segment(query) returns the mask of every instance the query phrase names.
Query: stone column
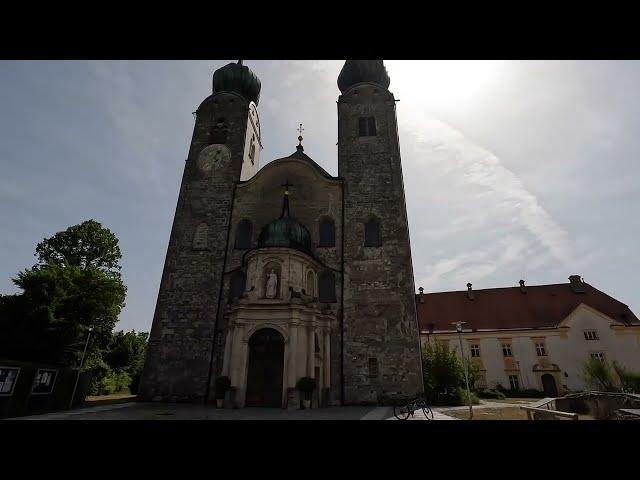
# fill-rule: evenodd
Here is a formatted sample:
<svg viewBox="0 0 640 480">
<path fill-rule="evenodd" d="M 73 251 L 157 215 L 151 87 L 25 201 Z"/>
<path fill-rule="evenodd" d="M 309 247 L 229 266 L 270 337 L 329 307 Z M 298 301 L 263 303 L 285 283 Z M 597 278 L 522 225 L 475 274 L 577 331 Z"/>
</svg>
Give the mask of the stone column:
<svg viewBox="0 0 640 480">
<path fill-rule="evenodd" d="M 307 376 L 314 377 L 315 357 L 315 334 L 313 326 L 309 326 L 307 329 L 307 336 L 308 334 L 307 343 Z"/>
<path fill-rule="evenodd" d="M 238 346 L 239 353 L 237 363 L 238 375 L 237 397 L 238 407 L 244 407 L 246 395 L 247 379 L 247 368 L 249 353 L 248 341 L 243 341 L 241 336 Z"/>
<path fill-rule="evenodd" d="M 231 384 L 239 390 L 246 386 L 241 385 L 240 368 L 239 370 L 242 353 L 242 338 L 244 331 L 244 325 L 240 324 L 236 324 L 233 331 L 230 361 L 231 368 L 230 369 L 230 376 Z"/>
<path fill-rule="evenodd" d="M 296 362 L 296 381 L 300 378 L 306 375 L 307 367 L 307 354 L 306 352 L 308 343 L 307 339 L 308 335 L 308 327 L 304 326 L 298 329 L 298 334 Z"/>
<path fill-rule="evenodd" d="M 324 388 L 330 388 L 330 330 L 327 328 L 324 332 L 324 351 L 323 355 L 324 371 L 324 382 L 325 380 Z"/>
<path fill-rule="evenodd" d="M 295 388 L 297 380 L 297 374 L 298 364 L 297 360 L 298 350 L 298 331 L 299 329 L 297 324 L 292 324 L 290 327 L 289 356 L 288 371 L 288 388 Z"/>
<path fill-rule="evenodd" d="M 230 368 L 232 344 L 232 337 L 234 333 L 235 328 L 230 323 L 227 333 L 225 343 L 224 357 L 223 364 L 222 375 L 228 377 L 230 374 Z"/>
</svg>

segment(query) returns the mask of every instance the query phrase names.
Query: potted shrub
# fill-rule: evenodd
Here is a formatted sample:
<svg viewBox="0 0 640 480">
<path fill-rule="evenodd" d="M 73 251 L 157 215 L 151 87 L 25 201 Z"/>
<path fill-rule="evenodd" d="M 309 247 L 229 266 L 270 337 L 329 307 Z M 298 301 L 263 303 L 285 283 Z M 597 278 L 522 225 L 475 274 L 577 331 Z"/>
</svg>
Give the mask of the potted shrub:
<svg viewBox="0 0 640 480">
<path fill-rule="evenodd" d="M 216 403 L 218 408 L 223 408 L 224 404 L 224 399 L 227 391 L 229 391 L 231 387 L 231 383 L 229 377 L 225 376 L 220 376 L 216 378 L 215 385 L 215 391 Z"/>
<path fill-rule="evenodd" d="M 304 395 L 304 400 L 303 405 L 305 409 L 310 408 L 311 404 L 311 397 L 312 393 L 315 389 L 316 385 L 315 379 L 310 377 L 302 377 L 297 381 L 296 388 Z"/>
</svg>

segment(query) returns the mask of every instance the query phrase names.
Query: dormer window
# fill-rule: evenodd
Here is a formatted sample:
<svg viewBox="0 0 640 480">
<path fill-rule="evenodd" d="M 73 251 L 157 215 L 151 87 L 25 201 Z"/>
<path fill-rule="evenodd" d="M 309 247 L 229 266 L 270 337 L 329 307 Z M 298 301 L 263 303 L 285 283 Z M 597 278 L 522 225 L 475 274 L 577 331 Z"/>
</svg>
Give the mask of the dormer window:
<svg viewBox="0 0 640 480">
<path fill-rule="evenodd" d="M 376 136 L 376 124 L 375 117 L 359 117 L 359 136 L 361 137 L 372 136 Z"/>
<path fill-rule="evenodd" d="M 591 341 L 595 340 L 599 340 L 599 338 L 596 330 L 586 330 L 582 333 L 584 333 L 585 340 Z"/>
</svg>

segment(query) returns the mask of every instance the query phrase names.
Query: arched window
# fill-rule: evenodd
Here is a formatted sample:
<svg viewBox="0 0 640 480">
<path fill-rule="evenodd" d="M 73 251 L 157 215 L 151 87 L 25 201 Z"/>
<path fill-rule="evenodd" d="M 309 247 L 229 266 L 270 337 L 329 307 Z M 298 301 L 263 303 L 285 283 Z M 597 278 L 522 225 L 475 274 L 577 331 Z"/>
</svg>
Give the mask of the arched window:
<svg viewBox="0 0 640 480">
<path fill-rule="evenodd" d="M 321 275 L 319 279 L 319 301 L 322 303 L 336 303 L 335 279 L 333 274 L 328 271 L 324 271 Z"/>
<path fill-rule="evenodd" d="M 230 294 L 231 298 L 241 298 L 246 290 L 246 276 L 244 272 L 239 270 L 232 274 L 230 282 Z"/>
<path fill-rule="evenodd" d="M 365 231 L 364 246 L 371 247 L 378 247 L 382 245 L 382 240 L 381 235 L 380 224 L 378 220 L 374 218 L 372 218 L 365 223 Z"/>
<path fill-rule="evenodd" d="M 321 219 L 319 225 L 319 247 L 335 247 L 335 226 L 334 221 L 330 218 L 326 217 Z"/>
<path fill-rule="evenodd" d="M 255 135 L 252 135 L 252 138 L 250 144 L 249 155 L 249 159 L 250 159 L 252 164 L 254 164 L 255 160 L 254 158 L 255 156 Z"/>
<path fill-rule="evenodd" d="M 359 117 L 359 136 L 363 137 L 364 136 L 376 136 L 376 126 L 375 117 L 371 116 L 372 117 Z"/>
<path fill-rule="evenodd" d="M 252 230 L 253 230 L 251 221 L 245 219 L 241 221 L 238 225 L 236 232 L 235 243 L 235 249 L 247 249 L 251 248 L 252 244 Z"/>
</svg>

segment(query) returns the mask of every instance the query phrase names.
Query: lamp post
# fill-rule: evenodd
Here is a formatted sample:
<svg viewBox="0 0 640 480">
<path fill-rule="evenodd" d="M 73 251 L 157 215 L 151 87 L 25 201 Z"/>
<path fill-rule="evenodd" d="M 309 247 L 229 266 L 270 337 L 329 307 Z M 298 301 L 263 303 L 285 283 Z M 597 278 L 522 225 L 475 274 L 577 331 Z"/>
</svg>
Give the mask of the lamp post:
<svg viewBox="0 0 640 480">
<path fill-rule="evenodd" d="M 80 366 L 79 366 L 75 382 L 70 401 L 69 406 L 69 410 L 72 406 L 76 391 L 82 366 L 83 366 L 85 356 L 88 346 L 91 334 L 93 327 L 89 327 L 88 332 L 87 339 L 84 348 L 81 360 Z"/>
<path fill-rule="evenodd" d="M 462 332 L 462 325 L 467 322 L 454 322 L 453 325 L 455 325 L 458 334 L 460 349 L 464 370 L 466 387 L 468 396 L 469 408 L 469 420 L 472 420 L 473 414 L 471 394 L 469 386 L 468 375 L 468 369 L 465 358 L 464 354 L 461 334 Z"/>
</svg>

